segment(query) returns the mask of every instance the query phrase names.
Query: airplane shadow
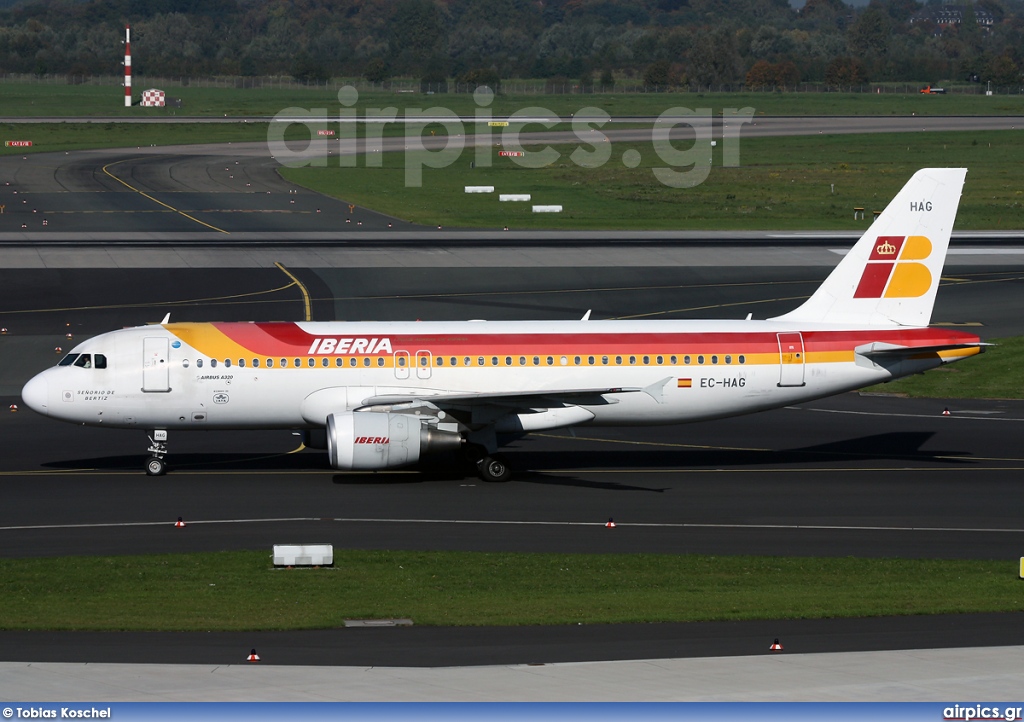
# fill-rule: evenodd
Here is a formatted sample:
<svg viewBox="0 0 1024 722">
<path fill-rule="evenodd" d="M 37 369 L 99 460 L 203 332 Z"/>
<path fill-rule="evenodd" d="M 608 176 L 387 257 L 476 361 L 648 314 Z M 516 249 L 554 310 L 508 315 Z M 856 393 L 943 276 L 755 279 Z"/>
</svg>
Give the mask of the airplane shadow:
<svg viewBox="0 0 1024 722">
<path fill-rule="evenodd" d="M 742 450 L 688 448 L 608 448 L 584 450 L 561 450 L 531 449 L 532 443 L 517 443 L 505 455 L 516 472 L 514 481 L 605 490 L 662 493 L 671 487 L 656 487 L 585 478 L 587 469 L 620 471 L 626 475 L 631 470 L 688 469 L 742 469 L 754 467 L 803 466 L 824 465 L 837 467 L 897 461 L 912 465 L 933 464 L 964 466 L 974 463 L 967 451 L 945 450 L 923 451 L 922 447 L 934 436 L 934 432 L 897 432 L 871 435 L 823 444 L 786 449 Z M 240 453 L 182 453 L 168 455 L 170 470 L 204 473 L 255 471 L 286 474 L 301 471 L 328 471 L 324 452 L 308 450 L 302 453 L 253 456 Z M 394 485 L 471 480 L 481 485 L 473 466 L 456 454 L 429 456 L 414 468 L 372 472 L 339 472 L 332 475 L 332 483 L 339 485 Z M 54 470 L 91 469 L 100 472 L 142 471 L 144 455 L 121 455 L 66 460 L 42 465 Z"/>
</svg>

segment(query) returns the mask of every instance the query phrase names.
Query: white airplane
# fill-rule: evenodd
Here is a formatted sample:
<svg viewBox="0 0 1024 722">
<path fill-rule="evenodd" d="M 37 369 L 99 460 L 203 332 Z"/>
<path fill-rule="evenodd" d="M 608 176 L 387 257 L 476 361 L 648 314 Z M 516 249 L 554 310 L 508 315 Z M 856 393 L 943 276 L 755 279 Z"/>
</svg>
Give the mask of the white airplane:
<svg viewBox="0 0 1024 722">
<path fill-rule="evenodd" d="M 474 460 L 483 480 L 507 480 L 510 467 L 495 453 L 500 445 L 529 432 L 581 425 L 645 425 L 682 423 L 740 415 L 821 398 L 923 371 L 982 352 L 984 344 L 973 334 L 928 326 L 966 171 L 962 169 L 924 169 L 917 172 L 806 303 L 785 315 L 765 320 L 588 320 L 572 321 L 444 322 L 169 323 L 117 330 L 83 341 L 56 365 L 32 378 L 21 392 L 26 406 L 49 417 L 79 424 L 146 430 L 151 440 L 145 470 L 150 476 L 166 473 L 167 431 L 191 429 L 302 429 L 307 447 L 327 449 L 330 466 L 340 470 L 376 470 L 413 464 L 429 452 L 460 449 Z"/>
</svg>

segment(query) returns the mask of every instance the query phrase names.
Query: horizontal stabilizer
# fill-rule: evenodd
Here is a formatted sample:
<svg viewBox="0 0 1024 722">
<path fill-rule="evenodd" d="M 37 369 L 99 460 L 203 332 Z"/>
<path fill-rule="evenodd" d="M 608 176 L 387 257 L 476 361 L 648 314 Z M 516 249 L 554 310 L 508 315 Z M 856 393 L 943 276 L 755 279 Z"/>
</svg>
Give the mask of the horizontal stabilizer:
<svg viewBox="0 0 1024 722">
<path fill-rule="evenodd" d="M 890 358 L 909 357 L 924 354 L 936 353 L 944 351 L 957 350 L 969 348 L 978 348 L 982 350 L 986 347 L 995 345 L 983 342 L 947 344 L 926 346 L 903 346 L 882 342 L 874 342 L 856 347 L 854 352 L 859 355 L 871 358 L 885 357 Z"/>
</svg>

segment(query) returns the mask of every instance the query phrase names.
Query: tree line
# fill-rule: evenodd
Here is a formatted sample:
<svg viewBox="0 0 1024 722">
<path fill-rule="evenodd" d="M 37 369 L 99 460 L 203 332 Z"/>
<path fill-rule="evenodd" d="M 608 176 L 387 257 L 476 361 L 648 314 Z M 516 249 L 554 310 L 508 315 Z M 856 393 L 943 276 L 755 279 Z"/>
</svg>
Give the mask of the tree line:
<svg viewBox="0 0 1024 722">
<path fill-rule="evenodd" d="M 132 25 L 134 71 L 151 76 L 235 76 L 290 75 L 300 80 L 321 81 L 334 77 L 363 77 L 376 83 L 393 77 L 416 78 L 425 83 L 499 84 L 502 78 L 553 78 L 598 87 L 625 79 L 660 87 L 746 83 L 750 87 L 776 87 L 811 81 L 850 86 L 864 82 L 973 81 L 1005 86 L 1019 84 L 1024 63 L 1024 0 L 963 0 L 959 23 L 942 23 L 926 18 L 931 7 L 915 0 L 874 0 L 865 8 L 855 8 L 837 0 L 809 0 L 798 10 L 783 0 L 380 0 L 31 0 L 0 9 L 0 73 L 108 75 L 120 72 L 124 24 Z"/>
</svg>

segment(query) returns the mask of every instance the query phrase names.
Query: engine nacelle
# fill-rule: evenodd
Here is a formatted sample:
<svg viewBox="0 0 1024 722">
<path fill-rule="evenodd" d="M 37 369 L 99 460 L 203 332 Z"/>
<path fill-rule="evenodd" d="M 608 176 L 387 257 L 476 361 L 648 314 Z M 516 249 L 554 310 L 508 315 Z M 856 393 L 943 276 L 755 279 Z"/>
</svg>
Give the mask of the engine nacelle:
<svg viewBox="0 0 1024 722">
<path fill-rule="evenodd" d="M 328 453 L 331 467 L 342 470 L 372 470 L 390 468 L 413 464 L 419 460 L 421 453 L 459 448 L 463 442 L 461 434 L 423 427 L 418 418 L 408 415 L 378 412 L 346 412 L 328 415 L 326 431 Z"/>
</svg>

